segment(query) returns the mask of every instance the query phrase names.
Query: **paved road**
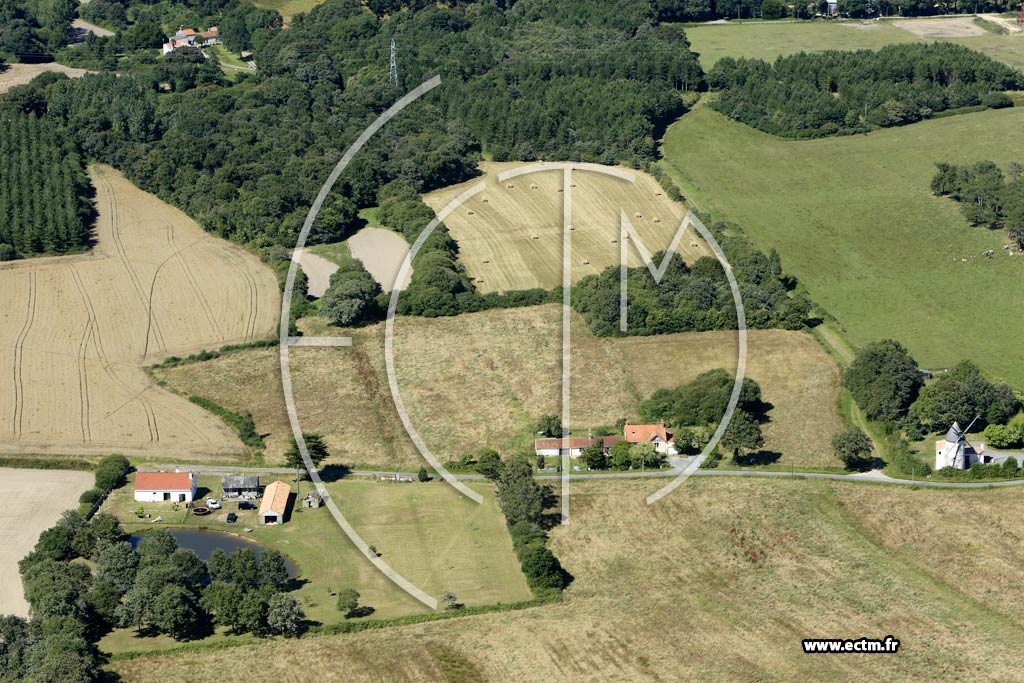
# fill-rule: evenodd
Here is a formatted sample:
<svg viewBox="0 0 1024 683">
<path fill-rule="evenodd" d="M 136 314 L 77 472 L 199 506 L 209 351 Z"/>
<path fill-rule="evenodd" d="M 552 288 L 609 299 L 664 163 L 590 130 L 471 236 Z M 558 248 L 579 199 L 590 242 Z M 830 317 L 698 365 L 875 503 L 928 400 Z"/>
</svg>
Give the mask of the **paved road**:
<svg viewBox="0 0 1024 683">
<path fill-rule="evenodd" d="M 698 469 L 693 476 L 728 476 L 818 479 L 942 488 L 978 488 L 1024 486 L 1024 479 L 989 482 L 947 482 L 898 479 L 890 477 L 879 471 L 851 474 L 805 473 L 798 472 L 730 470 L 722 469 Z M 152 467 L 165 470 L 181 467 L 198 473 L 225 474 L 243 472 L 265 474 L 294 474 L 295 470 L 287 468 L 261 468 L 213 466 L 178 466 L 171 464 L 159 464 Z M 678 469 L 643 472 L 616 472 L 585 474 L 581 473 L 570 473 L 568 479 L 573 480 L 610 479 L 661 478 L 675 477 L 679 473 Z M 396 471 L 364 470 L 351 470 L 349 474 L 358 476 L 393 477 Z M 481 474 L 455 474 L 456 478 L 463 480 L 485 480 Z M 560 473 L 536 475 L 537 480 L 557 480 L 561 478 Z M 415 476 L 410 473 L 402 472 L 405 476 Z"/>
</svg>

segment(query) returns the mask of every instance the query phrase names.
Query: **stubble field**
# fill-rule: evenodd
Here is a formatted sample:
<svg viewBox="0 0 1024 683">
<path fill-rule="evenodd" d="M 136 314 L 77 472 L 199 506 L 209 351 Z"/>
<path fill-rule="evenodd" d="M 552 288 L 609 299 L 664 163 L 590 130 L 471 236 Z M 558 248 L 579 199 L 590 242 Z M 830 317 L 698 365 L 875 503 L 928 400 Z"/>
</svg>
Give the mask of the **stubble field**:
<svg viewBox="0 0 1024 683">
<path fill-rule="evenodd" d="M 7 469 L 0 469 L 0 498 L 5 502 L 0 508 L 0 615 L 28 616 L 28 605 L 24 598 L 22 584 L 18 570 L 18 561 L 33 549 L 40 533 L 54 524 L 64 510 L 76 508 L 80 494 L 92 485 L 94 475 L 90 472 Z"/>
<path fill-rule="evenodd" d="M 90 170 L 99 212 L 94 250 L 85 255 L 6 262 L 0 268 L 0 287 L 6 293 L 0 304 L 0 364 L 9 380 L 0 387 L 0 452 L 97 455 L 113 451 L 139 456 L 237 459 L 247 452 L 237 438 L 217 417 L 153 384 L 141 367 L 172 355 L 263 338 L 272 332 L 279 314 L 279 296 L 274 276 L 252 254 L 207 234 L 186 215 L 142 191 L 110 167 L 96 166 Z"/>
<path fill-rule="evenodd" d="M 483 177 L 427 194 L 423 199 L 436 213 L 467 189 L 483 180 L 485 189 L 455 210 L 445 221 L 460 250 L 460 259 L 481 293 L 541 287 L 548 289 L 561 285 L 563 268 L 563 171 L 557 168 L 498 182 L 498 174 L 524 165 L 520 162 L 496 163 L 482 163 Z M 669 247 L 687 209 L 666 197 L 662 188 L 652 176 L 636 170 L 635 182 L 591 171 L 573 170 L 571 193 L 572 215 L 572 282 L 620 263 L 620 213 L 622 209 L 651 254 Z M 689 263 L 712 252 L 692 228 L 688 228 L 676 251 Z M 637 251 L 630 244 L 629 265 L 643 265 Z"/>
<path fill-rule="evenodd" d="M 0 65 L 0 95 L 11 88 L 20 85 L 24 85 L 40 74 L 50 72 L 61 73 L 73 77 L 79 77 L 89 72 L 84 69 L 69 67 L 52 62 L 39 64 L 10 64 Z"/>
<path fill-rule="evenodd" d="M 197 679 L 248 680 L 247 663 L 257 658 L 266 677 L 286 680 L 296 672 L 324 680 L 369 681 L 417 681 L 783 681 L 1009 681 L 1020 677 L 1019 644 L 1024 636 L 1024 589 L 1019 578 L 1023 522 L 1004 511 L 1024 504 L 1024 491 L 927 491 L 837 482 L 699 478 L 652 508 L 642 502 L 650 482 L 631 480 L 574 483 L 573 519 L 553 532 L 553 549 L 575 578 L 564 603 L 512 613 L 492 614 L 354 634 L 116 661 L 112 665 L 126 683 L 155 683 L 185 669 Z M 889 634 L 902 641 L 898 655 L 805 655 L 799 642 L 804 638 L 883 638 Z"/>
</svg>

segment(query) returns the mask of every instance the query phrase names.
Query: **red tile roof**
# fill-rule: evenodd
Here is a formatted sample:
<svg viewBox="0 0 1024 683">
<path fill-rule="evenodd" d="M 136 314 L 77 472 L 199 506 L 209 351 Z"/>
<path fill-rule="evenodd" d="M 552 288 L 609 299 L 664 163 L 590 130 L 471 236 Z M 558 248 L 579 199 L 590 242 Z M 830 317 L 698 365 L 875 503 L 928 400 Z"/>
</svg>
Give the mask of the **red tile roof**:
<svg viewBox="0 0 1024 683">
<path fill-rule="evenodd" d="M 664 442 L 670 442 L 672 439 L 672 434 L 666 431 L 664 422 L 656 424 L 633 425 L 627 423 L 624 427 L 624 433 L 626 440 L 632 443 L 648 442 L 653 440 L 657 437 Z"/>
<path fill-rule="evenodd" d="M 163 472 L 138 472 L 135 479 L 135 490 L 180 491 L 192 491 L 192 481 L 190 473 L 186 472 L 171 473 Z"/>
</svg>

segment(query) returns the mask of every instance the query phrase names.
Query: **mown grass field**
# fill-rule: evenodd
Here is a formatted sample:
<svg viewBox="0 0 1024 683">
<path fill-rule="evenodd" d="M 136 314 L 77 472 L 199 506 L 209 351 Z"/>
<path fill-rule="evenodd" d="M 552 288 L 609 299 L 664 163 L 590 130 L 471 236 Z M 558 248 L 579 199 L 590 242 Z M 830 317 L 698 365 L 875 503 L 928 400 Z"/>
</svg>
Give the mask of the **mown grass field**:
<svg viewBox="0 0 1024 683">
<path fill-rule="evenodd" d="M 290 21 L 296 14 L 308 12 L 317 6 L 323 3 L 323 0 L 257 0 L 252 3 L 261 8 L 275 10 L 284 17 L 285 21 Z"/>
<path fill-rule="evenodd" d="M 490 485 L 472 484 L 484 497 L 484 504 L 477 505 L 441 482 L 404 484 L 359 480 L 341 480 L 325 484 L 343 512 L 367 543 L 374 545 L 388 563 L 411 582 L 436 597 L 448 589 L 470 606 L 527 600 L 532 597 L 522 574 Z M 388 618 L 427 611 L 420 603 L 392 584 L 354 548 L 325 508 L 292 510 L 290 521 L 280 526 L 260 526 L 255 510 L 238 511 L 235 502 L 225 502 L 223 509 L 203 518 L 194 516 L 182 506 L 175 512 L 171 503 L 144 503 L 144 509 L 155 519 L 163 516 L 163 522 L 141 521 L 136 517 L 131 477 L 128 484 L 114 492 L 102 509 L 117 515 L 130 532 L 156 528 L 205 528 L 239 534 L 286 554 L 298 567 L 301 586 L 293 593 L 301 602 L 309 620 L 330 625 L 344 620 L 331 593 L 352 586 L 361 593 L 361 603 L 374 608 L 373 618 Z M 129 651 L 164 649 L 182 644 L 164 636 L 139 638 L 132 629 L 117 629 L 100 643 L 100 649 L 113 653 Z M 198 479 L 200 499 L 220 496 L 220 476 L 200 475 Z M 239 515 L 239 521 L 231 526 L 223 520 L 229 510 Z M 279 478 L 291 482 L 287 476 L 261 475 L 263 485 Z M 225 639 L 225 633 L 217 633 L 208 640 L 215 642 Z M 302 482 L 302 493 L 311 490 L 310 482 Z"/>
<path fill-rule="evenodd" d="M 1002 164 L 1024 158 L 1024 137 L 1014 133 L 1024 127 L 1024 109 L 1018 108 L 947 117 L 858 136 L 802 141 L 781 140 L 730 120 L 706 106 L 700 106 L 670 127 L 664 142 L 665 164 L 690 200 L 717 217 L 738 222 L 762 249 L 777 248 L 785 270 L 803 281 L 814 300 L 839 319 L 854 346 L 890 336 L 903 342 L 925 368 L 944 368 L 968 357 L 991 373 L 1018 386 L 1024 384 L 1024 365 L 1020 364 L 1019 340 L 1024 332 L 1024 321 L 1011 313 L 1024 304 L 1024 294 L 1016 284 L 1024 273 L 1024 257 L 1003 250 L 1004 233 L 969 227 L 954 202 L 932 196 L 929 186 L 937 161 L 964 163 L 988 158 Z M 990 247 L 997 252 L 990 261 L 979 255 Z"/>
<path fill-rule="evenodd" d="M 403 398 L 414 425 L 442 461 L 490 446 L 506 454 L 532 451 L 532 427 L 541 415 L 560 412 L 561 307 L 551 305 L 434 319 L 400 318 L 396 326 L 395 359 Z M 382 325 L 352 330 L 325 328 L 314 318 L 302 322 L 309 332 L 352 335 L 352 348 L 293 349 L 290 360 L 296 403 L 304 430 L 324 433 L 336 461 L 378 467 L 417 468 L 421 461 L 396 415 L 385 375 Z M 615 339 L 594 338 L 579 318 L 574 318 L 572 355 L 573 426 L 583 429 L 613 423 L 619 418 L 635 414 L 637 403 L 658 388 L 678 386 L 710 368 L 736 369 L 736 332 L 726 331 Z M 840 374 L 833 360 L 808 333 L 775 330 L 750 330 L 747 375 L 760 382 L 765 400 L 774 406 L 764 427 L 766 448 L 782 454 L 779 464 L 812 467 L 840 465 L 831 455 L 830 439 L 843 425 L 836 408 Z M 266 434 L 268 462 L 274 462 L 287 446 L 290 430 L 282 399 L 277 350 L 262 349 L 224 356 L 216 360 L 158 371 L 176 389 L 207 396 L 232 410 L 252 410 L 259 432 Z"/>
<path fill-rule="evenodd" d="M 411 681 L 716 681 L 1009 681 L 1020 677 L 1019 645 L 1024 637 L 1024 586 L 1019 580 L 1024 520 L 1005 512 L 1024 504 L 1024 490 L 978 491 L 927 491 L 837 482 L 698 478 L 651 508 L 642 503 L 649 481 L 607 481 L 574 483 L 573 520 L 554 531 L 553 549 L 575 578 L 563 603 L 512 613 L 493 614 L 347 635 L 112 662 L 125 683 L 161 682 L 184 670 L 197 680 L 244 681 L 249 663 L 257 659 L 266 677 L 285 679 L 296 671 L 322 680 L 371 681 Z M 800 642 L 804 637 L 883 638 L 890 634 L 902 641 L 898 655 L 805 655 Z"/>
<path fill-rule="evenodd" d="M 892 43 L 921 42 L 929 39 L 900 27 L 900 22 L 874 22 L 756 23 L 693 26 L 685 29 L 694 51 L 700 54 L 701 64 L 707 69 L 724 56 L 755 58 L 773 60 L 777 57 L 802 52 L 817 52 L 827 50 L 877 49 Z M 1000 35 L 986 32 L 982 34 L 946 39 L 977 50 L 1017 68 L 1024 68 L 1024 35 Z M 963 22 L 963 19 L 924 19 L 925 24 L 940 27 L 951 22 Z"/>
</svg>

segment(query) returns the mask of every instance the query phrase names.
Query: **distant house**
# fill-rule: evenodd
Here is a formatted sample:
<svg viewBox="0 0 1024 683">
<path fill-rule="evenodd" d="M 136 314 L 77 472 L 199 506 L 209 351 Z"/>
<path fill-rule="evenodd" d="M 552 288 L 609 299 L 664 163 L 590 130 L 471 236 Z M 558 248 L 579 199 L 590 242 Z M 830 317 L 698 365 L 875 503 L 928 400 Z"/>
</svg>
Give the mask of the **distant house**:
<svg viewBox="0 0 1024 683">
<path fill-rule="evenodd" d="M 195 499 L 197 487 L 195 475 L 190 472 L 137 472 L 135 479 L 135 501 L 142 502 L 160 502 L 164 501 L 181 502 L 191 502 Z"/>
<path fill-rule="evenodd" d="M 935 469 L 941 469 L 945 467 L 952 467 L 958 469 L 968 469 L 975 463 L 987 464 L 991 462 L 991 458 L 985 454 L 984 443 L 976 447 L 968 442 L 965 435 L 966 430 L 961 429 L 958 423 L 954 422 L 944 438 L 935 442 L 936 452 Z"/>
<path fill-rule="evenodd" d="M 565 448 L 563 448 L 563 438 L 543 438 L 535 439 L 535 454 L 542 456 L 561 456 L 566 450 L 570 457 L 579 457 L 586 448 L 598 444 L 602 445 L 606 453 L 617 441 L 622 441 L 624 437 L 618 436 L 610 436 L 606 437 L 571 437 L 565 440 Z"/>
<path fill-rule="evenodd" d="M 182 28 L 164 43 L 162 50 L 165 55 L 180 47 L 202 47 L 208 45 L 213 45 L 220 44 L 219 31 L 218 27 L 214 26 L 205 31 L 198 32 L 193 29 Z"/>
<path fill-rule="evenodd" d="M 280 481 L 275 481 L 266 487 L 258 514 L 262 524 L 270 525 L 283 523 L 285 517 L 290 496 L 290 485 Z"/>
<path fill-rule="evenodd" d="M 223 475 L 221 481 L 221 487 L 225 498 L 240 498 L 253 499 L 259 497 L 260 484 L 258 475 Z"/>
<path fill-rule="evenodd" d="M 657 424 L 624 424 L 624 437 L 630 444 L 643 443 L 653 443 L 656 452 L 668 455 L 677 455 L 678 452 L 674 445 L 673 434 L 667 431 L 663 421 Z"/>
</svg>

